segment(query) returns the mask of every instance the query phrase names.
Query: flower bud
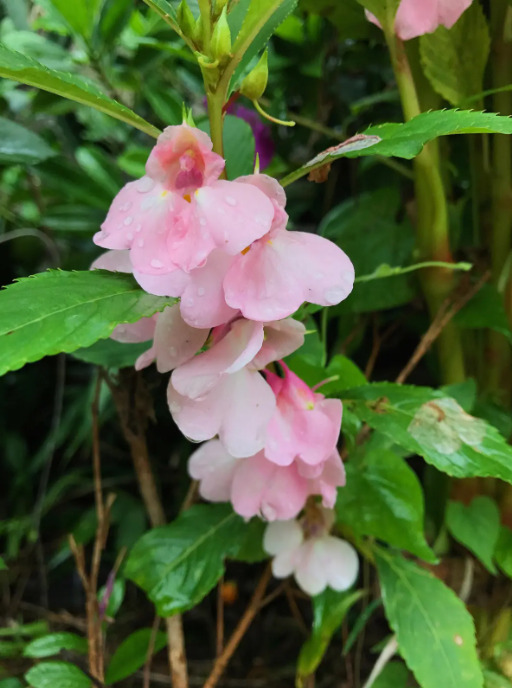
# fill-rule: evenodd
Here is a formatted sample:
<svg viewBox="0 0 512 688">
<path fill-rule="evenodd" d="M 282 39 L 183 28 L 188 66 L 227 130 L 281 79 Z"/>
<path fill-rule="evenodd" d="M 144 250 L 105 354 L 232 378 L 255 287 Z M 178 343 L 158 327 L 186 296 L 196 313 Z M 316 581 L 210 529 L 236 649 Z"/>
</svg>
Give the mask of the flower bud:
<svg viewBox="0 0 512 688">
<path fill-rule="evenodd" d="M 246 77 L 242 83 L 240 89 L 241 94 L 253 101 L 261 98 L 266 88 L 268 80 L 268 50 L 265 51 L 257 64 L 251 72 Z"/>
<path fill-rule="evenodd" d="M 214 3 L 214 12 L 215 16 L 219 16 L 226 6 L 228 2 L 228 0 L 215 0 Z"/>
<path fill-rule="evenodd" d="M 227 19 L 227 11 L 225 6 L 220 16 L 216 23 L 212 34 L 211 45 L 211 51 L 212 57 L 220 61 L 224 58 L 230 55 L 232 45 L 230 28 Z"/>
<path fill-rule="evenodd" d="M 185 0 L 182 0 L 177 11 L 177 18 L 178 24 L 185 37 L 190 38 L 195 42 L 196 42 L 199 36 L 198 25 L 194 16 L 190 8 Z"/>
</svg>

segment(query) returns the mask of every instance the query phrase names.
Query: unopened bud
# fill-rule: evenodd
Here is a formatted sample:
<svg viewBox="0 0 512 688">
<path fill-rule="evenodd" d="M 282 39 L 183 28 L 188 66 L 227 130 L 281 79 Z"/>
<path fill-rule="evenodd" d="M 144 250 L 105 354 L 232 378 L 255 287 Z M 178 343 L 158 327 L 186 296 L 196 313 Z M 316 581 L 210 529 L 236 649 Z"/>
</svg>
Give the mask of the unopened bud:
<svg viewBox="0 0 512 688">
<path fill-rule="evenodd" d="M 265 91 L 268 81 L 268 50 L 265 51 L 257 64 L 250 73 L 246 76 L 241 85 L 240 90 L 241 94 L 252 100 L 259 100 Z"/>
<path fill-rule="evenodd" d="M 228 0 L 215 0 L 214 5 L 214 13 L 216 16 L 220 15 L 226 6 L 228 2 Z"/>
<path fill-rule="evenodd" d="M 199 35 L 197 22 L 190 8 L 185 0 L 182 0 L 177 11 L 177 18 L 178 24 L 184 36 L 193 40 L 196 41 Z"/>
<path fill-rule="evenodd" d="M 232 46 L 230 29 L 227 19 L 227 11 L 225 6 L 215 25 L 212 36 L 211 43 L 211 53 L 213 57 L 219 61 L 230 55 Z"/>
</svg>

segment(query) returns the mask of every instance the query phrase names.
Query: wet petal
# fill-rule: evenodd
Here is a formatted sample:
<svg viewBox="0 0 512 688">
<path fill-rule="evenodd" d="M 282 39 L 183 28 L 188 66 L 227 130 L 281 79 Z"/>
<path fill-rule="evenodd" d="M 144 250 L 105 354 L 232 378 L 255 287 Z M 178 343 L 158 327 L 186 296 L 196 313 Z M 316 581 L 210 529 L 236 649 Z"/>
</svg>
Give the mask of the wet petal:
<svg viewBox="0 0 512 688">
<path fill-rule="evenodd" d="M 213 502 L 229 501 L 234 473 L 236 469 L 238 460 L 231 457 L 219 440 L 213 440 L 204 444 L 191 455 L 188 466 L 189 473 L 192 478 L 200 481 L 199 492 L 203 498 Z"/>
<path fill-rule="evenodd" d="M 209 334 L 209 329 L 199 329 L 190 327 L 181 317 L 180 308 L 177 304 L 165 309 L 160 315 L 155 330 L 155 346 L 158 372 L 167 372 L 181 365 L 193 357 L 201 349 Z"/>
</svg>

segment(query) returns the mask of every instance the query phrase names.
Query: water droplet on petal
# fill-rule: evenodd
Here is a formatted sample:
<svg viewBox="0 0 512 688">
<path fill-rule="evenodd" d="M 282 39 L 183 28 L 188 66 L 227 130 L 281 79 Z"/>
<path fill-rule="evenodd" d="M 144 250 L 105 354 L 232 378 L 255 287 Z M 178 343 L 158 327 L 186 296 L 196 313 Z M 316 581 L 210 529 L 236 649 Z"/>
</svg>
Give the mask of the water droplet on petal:
<svg viewBox="0 0 512 688">
<path fill-rule="evenodd" d="M 175 402 L 171 402 L 169 406 L 171 413 L 178 413 L 180 412 L 182 408 L 181 405 Z"/>
<path fill-rule="evenodd" d="M 142 225 L 138 224 L 135 229 L 135 233 L 136 231 L 137 233 L 141 231 L 142 229 Z"/>
<path fill-rule="evenodd" d="M 186 305 L 190 307 L 192 307 L 194 304 L 194 299 L 192 298 L 187 298 L 186 301 Z"/>
<path fill-rule="evenodd" d="M 143 239 L 139 239 L 137 243 L 140 248 L 142 248 L 144 245 L 144 241 Z"/>
<path fill-rule="evenodd" d="M 237 202 L 236 199 L 231 196 L 226 196 L 225 200 L 227 204 L 233 207 L 236 206 Z"/>
<path fill-rule="evenodd" d="M 276 518 L 276 511 L 271 505 L 267 504 L 263 503 L 265 504 L 262 504 L 261 511 L 264 518 L 269 521 L 274 521 Z"/>
<path fill-rule="evenodd" d="M 131 241 L 131 239 L 132 241 L 134 236 L 132 232 L 130 232 L 126 234 L 126 238 Z"/>
<path fill-rule="evenodd" d="M 132 206 L 132 203 L 129 201 L 120 206 L 119 210 L 123 212 L 129 211 Z"/>
<path fill-rule="evenodd" d="M 156 259 L 152 259 L 150 263 L 152 267 L 156 268 L 160 268 L 164 267 L 164 265 L 160 260 Z"/>
<path fill-rule="evenodd" d="M 203 296 L 205 293 L 205 288 L 201 287 L 197 290 L 198 297 L 199 296 Z"/>
<path fill-rule="evenodd" d="M 133 217 L 131 216 L 127 216 L 124 220 L 124 225 L 127 226 L 131 225 L 133 222 Z"/>
<path fill-rule="evenodd" d="M 136 189 L 141 193 L 145 193 L 150 191 L 155 187 L 155 182 L 149 177 L 145 176 L 140 179 L 136 182 Z"/>
<path fill-rule="evenodd" d="M 169 352 L 171 356 L 175 356 L 177 352 L 175 347 L 173 346 L 172 345 L 169 349 Z"/>
<path fill-rule="evenodd" d="M 203 227 L 206 226 L 207 222 L 205 218 L 203 217 L 202 216 L 199 220 L 199 224 Z"/>
<path fill-rule="evenodd" d="M 334 288 L 328 290 L 324 295 L 325 299 L 330 305 L 334 305 L 339 303 L 346 295 L 346 290 L 342 288 L 338 287 Z"/>
</svg>

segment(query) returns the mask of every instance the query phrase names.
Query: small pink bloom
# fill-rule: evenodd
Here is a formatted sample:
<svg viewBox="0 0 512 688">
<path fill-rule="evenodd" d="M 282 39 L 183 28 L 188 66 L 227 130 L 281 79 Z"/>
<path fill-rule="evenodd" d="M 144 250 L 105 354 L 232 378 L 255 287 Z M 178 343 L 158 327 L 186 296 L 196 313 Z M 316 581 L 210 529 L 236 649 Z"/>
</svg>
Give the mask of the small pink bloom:
<svg viewBox="0 0 512 688">
<path fill-rule="evenodd" d="M 313 392 L 306 384 L 285 365 L 281 363 L 284 374 L 283 378 L 271 372 L 266 371 L 266 377 L 276 397 L 276 410 L 270 422 L 267 432 L 267 440 L 265 446 L 265 455 L 270 461 L 283 466 L 289 465 L 297 458 L 307 464 L 315 465 L 324 463 L 335 450 L 341 426 L 342 404 L 338 399 L 327 399 L 321 394 Z"/>
<path fill-rule="evenodd" d="M 442 25 L 449 29 L 455 24 L 466 9 L 472 4 L 472 0 L 402 0 L 398 8 L 395 20 L 395 33 L 403 40 L 408 40 L 425 34 L 434 32 L 438 27 Z M 366 10 L 366 17 L 378 26 L 381 26 L 375 16 Z"/>
<path fill-rule="evenodd" d="M 158 317 L 154 334 L 154 348 L 158 372 L 164 373 L 172 370 L 192 359 L 205 343 L 209 333 L 209 329 L 193 328 L 184 321 L 180 312 L 180 308 L 177 304 L 165 309 Z"/>
<path fill-rule="evenodd" d="M 349 543 L 328 534 L 333 519 L 326 514 L 324 526 L 316 524 L 308 524 L 308 514 L 300 521 L 277 521 L 268 525 L 264 537 L 264 549 L 273 556 L 272 569 L 276 578 L 285 578 L 293 574 L 299 586 L 307 593 L 312 596 L 319 594 L 327 587 L 343 592 L 352 586 L 357 577 L 359 566 L 357 553 Z"/>
<path fill-rule="evenodd" d="M 274 214 L 273 206 L 265 194 L 253 185 L 218 179 L 224 165 L 222 158 L 211 152 L 212 144 L 207 134 L 184 124 L 167 128 L 161 135 L 147 162 L 146 169 L 147 175 L 126 185 L 115 198 L 100 232 L 95 235 L 94 241 L 105 248 L 130 249 L 132 266 L 136 272 L 157 276 L 169 273 L 178 267 L 187 272 L 204 264 L 209 254 L 217 247 L 232 255 L 239 253 L 255 240 L 269 231 Z"/>
<path fill-rule="evenodd" d="M 308 491 L 310 495 L 320 495 L 322 498 L 322 504 L 325 508 L 332 509 L 336 502 L 338 488 L 345 485 L 346 478 L 344 466 L 338 451 L 335 449 L 325 462 L 313 466 L 302 461 L 298 460 L 297 463 L 299 474 L 303 477 L 308 479 Z"/>
</svg>

